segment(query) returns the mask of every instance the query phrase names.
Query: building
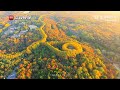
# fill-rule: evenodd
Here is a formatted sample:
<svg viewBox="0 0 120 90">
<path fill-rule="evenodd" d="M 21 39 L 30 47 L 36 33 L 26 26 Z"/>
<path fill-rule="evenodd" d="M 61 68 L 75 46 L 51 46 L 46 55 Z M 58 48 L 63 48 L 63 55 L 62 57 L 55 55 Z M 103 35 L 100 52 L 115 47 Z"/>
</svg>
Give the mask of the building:
<svg viewBox="0 0 120 90">
<path fill-rule="evenodd" d="M 35 25 L 31 25 L 27 26 L 32 30 L 32 29 L 36 29 L 38 27 Z"/>
</svg>

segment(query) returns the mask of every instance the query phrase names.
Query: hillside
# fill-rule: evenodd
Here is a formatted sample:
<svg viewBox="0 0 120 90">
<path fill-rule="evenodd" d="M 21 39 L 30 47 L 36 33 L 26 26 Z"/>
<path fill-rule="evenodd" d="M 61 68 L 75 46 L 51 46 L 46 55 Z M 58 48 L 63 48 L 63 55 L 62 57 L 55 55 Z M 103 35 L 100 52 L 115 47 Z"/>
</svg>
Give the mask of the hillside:
<svg viewBox="0 0 120 90">
<path fill-rule="evenodd" d="M 114 53 L 119 56 L 119 51 L 116 51 L 116 49 L 107 48 L 108 46 L 106 45 L 113 43 L 113 45 L 119 45 L 114 42 L 110 41 L 117 38 L 113 35 L 118 35 L 119 37 L 119 33 L 114 33 L 113 29 L 118 29 L 117 23 L 113 25 L 113 23 L 105 24 L 104 22 L 100 22 L 94 19 L 86 13 L 81 15 L 76 15 L 72 17 L 69 17 L 71 13 L 67 12 L 66 14 L 63 12 L 30 12 L 26 15 L 32 17 L 32 19 L 30 20 L 23 20 L 13 21 L 11 24 L 9 21 L 5 24 L 1 23 L 0 42 L 0 77 L 1 79 L 5 78 L 10 79 L 113 79 L 117 78 L 117 77 L 119 73 L 115 66 L 109 61 L 113 61 L 113 63 L 119 62 Z M 24 15 L 23 12 L 19 12 L 20 14 L 16 12 L 13 13 L 17 13 L 16 16 L 20 15 L 20 16 Z M 87 19 L 83 17 L 87 16 Z M 102 30 L 105 29 L 106 31 Z M 106 53 L 102 53 L 105 52 L 106 50 Z M 112 57 L 114 56 L 115 58 Z"/>
</svg>

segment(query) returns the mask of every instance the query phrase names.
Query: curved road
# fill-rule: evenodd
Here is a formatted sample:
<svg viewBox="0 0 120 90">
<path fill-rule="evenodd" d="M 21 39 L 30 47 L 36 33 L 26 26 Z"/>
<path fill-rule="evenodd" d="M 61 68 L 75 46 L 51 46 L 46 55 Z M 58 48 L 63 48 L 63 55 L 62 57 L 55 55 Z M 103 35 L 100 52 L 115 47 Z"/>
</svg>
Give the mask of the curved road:
<svg viewBox="0 0 120 90">
<path fill-rule="evenodd" d="M 23 52 L 18 52 L 14 54 L 4 54 L 0 53 L 0 57 L 10 59 L 16 58 L 20 56 L 25 53 L 26 53 L 30 54 L 33 49 L 34 49 L 42 43 L 44 43 L 49 49 L 53 51 L 59 56 L 64 56 L 62 55 L 66 56 L 66 55 L 70 57 L 71 57 L 75 54 L 78 54 L 82 52 L 82 48 L 80 44 L 79 47 L 81 48 L 79 52 L 78 50 L 79 53 L 76 53 L 76 50 L 65 50 L 67 51 L 63 50 L 65 51 L 58 50 L 60 49 L 54 47 L 47 42 L 46 43 L 47 36 L 44 31 L 43 29 L 45 25 L 45 22 L 42 20 L 43 16 L 47 16 L 45 15 L 41 15 L 38 20 L 38 22 L 42 22 L 43 25 L 38 29 L 42 36 L 42 39 L 36 42 L 34 42 L 26 48 L 26 50 L 21 51 Z M 68 44 L 71 44 L 71 42 L 68 42 Z M 74 43 L 73 41 L 72 43 Z M 66 47 L 67 49 L 67 46 Z"/>
</svg>

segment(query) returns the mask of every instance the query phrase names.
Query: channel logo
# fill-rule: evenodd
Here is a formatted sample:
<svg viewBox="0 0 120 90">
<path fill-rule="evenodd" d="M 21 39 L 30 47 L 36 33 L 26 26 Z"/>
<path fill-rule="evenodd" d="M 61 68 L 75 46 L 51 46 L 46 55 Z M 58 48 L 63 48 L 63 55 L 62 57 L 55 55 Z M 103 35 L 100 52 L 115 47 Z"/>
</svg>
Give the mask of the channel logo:
<svg viewBox="0 0 120 90">
<path fill-rule="evenodd" d="M 14 16 L 13 15 L 9 15 L 9 20 L 14 20 Z"/>
</svg>

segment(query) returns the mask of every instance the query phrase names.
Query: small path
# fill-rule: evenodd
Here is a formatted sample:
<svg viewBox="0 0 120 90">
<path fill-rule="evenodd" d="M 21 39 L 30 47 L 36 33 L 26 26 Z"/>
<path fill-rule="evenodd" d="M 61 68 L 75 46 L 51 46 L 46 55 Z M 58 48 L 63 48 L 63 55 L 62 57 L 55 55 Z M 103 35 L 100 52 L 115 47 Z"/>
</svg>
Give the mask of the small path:
<svg viewBox="0 0 120 90">
<path fill-rule="evenodd" d="M 13 71 L 7 78 L 8 79 L 15 79 L 17 77 L 16 70 L 18 67 L 16 67 Z"/>
<path fill-rule="evenodd" d="M 23 52 L 18 52 L 14 54 L 4 54 L 0 53 L 0 57 L 4 58 L 11 59 L 18 57 L 25 53 L 29 54 L 32 52 L 30 51 L 34 49 L 42 43 L 46 44 L 46 46 L 57 54 L 58 56 L 63 57 L 69 56 L 70 57 L 76 56 L 76 54 L 78 54 L 82 52 L 82 48 L 81 45 L 78 44 L 78 43 L 71 41 L 73 42 L 69 42 L 66 44 L 71 45 L 72 43 L 72 46 L 75 45 L 77 49 L 77 47 L 81 48 L 77 50 L 68 50 L 70 49 L 65 50 L 61 51 L 63 50 L 59 50 L 59 49 L 54 47 L 47 42 L 48 43 L 45 43 L 47 38 L 47 36 L 44 31 L 43 29 L 46 24 L 42 19 L 42 18 L 47 15 L 42 15 L 38 18 L 38 22 L 42 22 L 42 26 L 39 28 L 38 29 L 41 34 L 42 38 L 43 39 L 37 40 L 39 41 L 34 42 L 26 48 L 26 50 L 21 51 Z M 66 49 L 67 47 L 68 46 L 63 45 L 64 46 L 65 46 Z"/>
</svg>

